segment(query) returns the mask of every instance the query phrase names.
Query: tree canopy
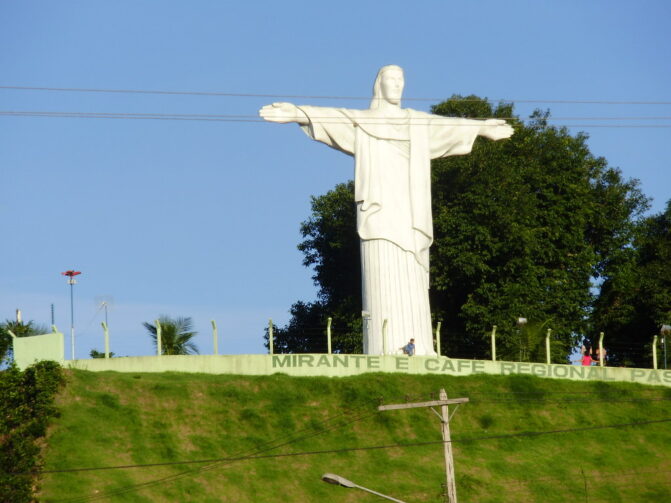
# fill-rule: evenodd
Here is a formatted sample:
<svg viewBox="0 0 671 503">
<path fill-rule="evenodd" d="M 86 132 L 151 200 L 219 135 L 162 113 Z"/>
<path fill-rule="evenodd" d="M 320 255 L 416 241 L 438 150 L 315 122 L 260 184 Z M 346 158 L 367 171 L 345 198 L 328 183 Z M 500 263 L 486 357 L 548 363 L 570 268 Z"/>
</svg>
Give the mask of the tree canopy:
<svg viewBox="0 0 671 503">
<path fill-rule="evenodd" d="M 593 316 L 594 324 L 607 334 L 606 345 L 609 352 L 609 357 L 614 364 L 630 366 L 649 366 L 651 361 L 651 342 L 655 334 L 659 334 L 662 324 L 671 324 L 671 200 L 668 200 L 665 211 L 643 219 L 637 227 L 633 246 L 624 248 L 614 255 L 604 269 L 604 281 L 601 287 L 601 294 L 596 302 Z M 671 337 L 667 336 L 666 343 L 671 342 Z"/>
<path fill-rule="evenodd" d="M 105 358 L 105 353 L 103 350 L 102 352 L 95 349 L 91 349 L 89 354 L 91 358 L 96 359 L 100 359 Z M 109 352 L 109 356 L 110 358 L 115 356 L 115 352 Z"/>
<path fill-rule="evenodd" d="M 356 229 L 356 215 L 354 201 L 354 185 L 352 181 L 345 184 L 339 184 L 325 195 L 311 198 L 312 215 L 301 224 L 300 231 L 304 239 L 297 247 L 304 255 L 303 265 L 312 267 L 314 272 L 312 278 L 318 289 L 316 302 L 298 301 L 291 306 L 291 321 L 284 327 L 274 329 L 274 351 L 279 352 L 325 352 L 327 347 L 326 328 L 328 318 L 332 317 L 332 349 L 338 353 L 362 353 L 361 294 L 361 275 L 359 241 Z M 265 340 L 268 348 L 268 332 L 266 328 Z"/>
<path fill-rule="evenodd" d="M 593 297 L 591 291 L 592 281 L 600 276 L 611 256 L 631 242 L 635 219 L 646 207 L 646 200 L 638 190 L 637 182 L 624 180 L 619 170 L 609 167 L 605 159 L 590 154 L 585 133 L 572 135 L 565 129 L 548 125 L 549 112 L 536 111 L 525 125 L 513 118 L 515 133 L 508 142 L 490 142 L 479 137 L 470 155 L 436 160 L 433 164 L 433 200 L 435 241 L 432 250 L 432 308 L 435 318 L 443 320 L 445 347 L 451 356 L 470 357 L 489 354 L 485 333 L 495 324 L 498 328 L 499 353 L 502 358 L 517 359 L 521 348 L 531 357 L 538 349 L 541 332 L 527 341 L 514 324 L 517 317 L 524 317 L 532 322 L 525 330 L 545 324 L 553 329 L 554 361 L 565 362 L 578 334 L 585 331 Z M 463 98 L 456 96 L 433 108 L 433 112 L 441 115 L 467 117 L 513 117 L 513 105 L 501 104 L 495 108 L 474 96 Z"/>
<path fill-rule="evenodd" d="M 494 142 L 478 137 L 470 154 L 432 161 L 434 243 L 431 249 L 431 304 L 434 321 L 442 321 L 442 352 L 453 357 L 485 357 L 489 355 L 488 333 L 497 324 L 498 356 L 513 359 L 536 359 L 546 328 L 553 328 L 553 361 L 565 362 L 580 333 L 586 332 L 593 299 L 592 286 L 607 271 L 612 258 L 632 243 L 635 221 L 648 205 L 636 182 L 623 179 L 621 172 L 590 152 L 585 133 L 571 135 L 567 129 L 549 125 L 549 112 L 537 111 L 525 124 L 513 115 L 513 105 L 501 103 L 495 106 L 477 96 L 454 96 L 431 110 L 438 115 L 475 118 L 504 117 L 515 127 L 515 134 L 508 141 Z M 286 352 L 316 350 L 317 346 L 309 342 L 313 335 L 304 330 L 300 337 L 296 336 L 300 327 L 324 325 L 327 316 L 343 324 L 343 351 L 360 350 L 361 332 L 355 325 L 361 315 L 361 281 L 352 182 L 312 199 L 312 216 L 300 226 L 304 239 L 298 247 L 305 255 L 304 264 L 313 268 L 319 299 L 314 303 L 295 302 L 290 323 L 277 331 L 288 342 L 280 347 Z M 519 316 L 531 321 L 522 331 L 514 325 Z"/>
</svg>

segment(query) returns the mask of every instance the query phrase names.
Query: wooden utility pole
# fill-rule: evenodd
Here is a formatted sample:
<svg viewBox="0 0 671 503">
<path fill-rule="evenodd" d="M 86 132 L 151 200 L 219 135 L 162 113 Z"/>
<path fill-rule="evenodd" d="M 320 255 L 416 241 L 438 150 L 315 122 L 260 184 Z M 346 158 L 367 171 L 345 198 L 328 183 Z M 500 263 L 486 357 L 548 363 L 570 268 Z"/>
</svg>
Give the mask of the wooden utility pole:
<svg viewBox="0 0 671 503">
<path fill-rule="evenodd" d="M 449 422 L 450 417 L 449 414 L 448 405 L 452 404 L 457 405 L 468 402 L 469 398 L 464 398 L 448 399 L 446 391 L 441 388 L 440 393 L 439 400 L 423 402 L 385 405 L 378 406 L 378 410 L 382 411 L 426 407 L 430 407 L 441 421 L 441 425 L 443 440 L 445 461 L 447 494 L 449 503 L 457 503 L 454 465 L 453 458 L 451 440 Z M 441 413 L 439 414 L 433 407 L 441 406 Z"/>
<path fill-rule="evenodd" d="M 443 441 L 446 472 L 446 484 L 448 499 L 449 503 L 457 503 L 456 488 L 454 465 L 451 440 L 450 432 L 448 404 L 441 405 L 441 421 Z M 447 402 L 447 395 L 444 389 L 440 389 L 440 400 Z M 468 401 L 467 398 L 462 400 Z"/>
</svg>

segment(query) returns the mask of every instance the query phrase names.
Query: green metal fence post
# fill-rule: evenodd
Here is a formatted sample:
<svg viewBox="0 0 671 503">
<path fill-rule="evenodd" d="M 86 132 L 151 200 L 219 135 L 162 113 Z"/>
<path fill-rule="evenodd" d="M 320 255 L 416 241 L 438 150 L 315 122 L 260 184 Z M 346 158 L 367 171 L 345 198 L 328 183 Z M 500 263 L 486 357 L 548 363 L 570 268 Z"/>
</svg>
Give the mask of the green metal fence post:
<svg viewBox="0 0 671 503">
<path fill-rule="evenodd" d="M 546 362 L 549 366 L 551 363 L 550 342 L 550 337 L 552 330 L 551 328 L 548 328 L 546 335 L 545 341 L 546 349 Z"/>
<path fill-rule="evenodd" d="M 328 354 L 332 354 L 331 332 L 331 330 L 332 319 L 330 316 L 327 320 L 327 348 Z"/>
<path fill-rule="evenodd" d="M 104 335 L 104 351 L 105 357 L 106 359 L 110 357 L 109 354 L 110 353 L 109 348 L 109 333 L 108 326 L 106 322 L 102 322 L 101 324 L 103 329 Z"/>
<path fill-rule="evenodd" d="M 658 336 L 654 334 L 652 346 L 653 360 L 653 367 L 656 371 L 658 369 L 657 356 L 657 344 Z"/>
<path fill-rule="evenodd" d="M 161 335 L 162 337 L 161 326 L 159 320 L 155 320 L 156 331 L 157 341 L 157 356 L 161 356 L 162 354 L 162 340 Z"/>
<path fill-rule="evenodd" d="M 491 336 L 491 351 L 492 361 L 496 361 L 496 335 L 497 325 L 493 325 L 492 327 Z"/>
<path fill-rule="evenodd" d="M 213 351 L 215 355 L 219 355 L 218 344 L 218 331 L 217 326 L 215 320 L 211 320 L 212 329 L 213 333 Z"/>
<path fill-rule="evenodd" d="M 604 366 L 605 356 L 604 350 L 603 347 L 603 341 L 605 334 L 604 332 L 600 332 L 599 341 L 599 364 L 602 368 Z"/>
<path fill-rule="evenodd" d="M 663 353 L 664 367 L 665 371 L 667 368 L 667 352 L 668 340 L 667 336 L 671 333 L 671 325 L 666 324 L 662 324 L 660 330 L 660 334 L 662 337 L 662 343 L 664 347 Z"/>
</svg>

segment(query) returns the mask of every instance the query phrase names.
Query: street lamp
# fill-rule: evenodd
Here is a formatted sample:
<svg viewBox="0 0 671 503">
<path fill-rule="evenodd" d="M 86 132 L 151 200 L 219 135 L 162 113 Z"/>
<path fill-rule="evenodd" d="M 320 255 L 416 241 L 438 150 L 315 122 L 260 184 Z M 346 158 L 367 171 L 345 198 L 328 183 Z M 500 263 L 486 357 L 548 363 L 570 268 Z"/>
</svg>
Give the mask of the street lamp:
<svg viewBox="0 0 671 503">
<path fill-rule="evenodd" d="M 76 283 L 74 277 L 81 274 L 81 271 L 69 270 L 60 274 L 68 277 L 68 283 L 70 286 L 71 313 L 71 359 L 74 360 L 75 358 L 75 346 L 74 323 L 73 293 L 73 287 Z"/>
<path fill-rule="evenodd" d="M 660 334 L 663 336 L 662 343 L 664 347 L 664 368 L 667 369 L 667 335 L 671 334 L 671 325 L 662 324 L 660 331 Z"/>
<path fill-rule="evenodd" d="M 348 488 L 356 488 L 370 493 L 378 496 L 385 499 L 399 503 L 406 503 L 401 500 L 392 497 L 375 491 L 356 484 L 349 480 L 335 474 L 327 473 L 321 476 L 322 481 L 332 484 L 337 485 Z"/>
</svg>

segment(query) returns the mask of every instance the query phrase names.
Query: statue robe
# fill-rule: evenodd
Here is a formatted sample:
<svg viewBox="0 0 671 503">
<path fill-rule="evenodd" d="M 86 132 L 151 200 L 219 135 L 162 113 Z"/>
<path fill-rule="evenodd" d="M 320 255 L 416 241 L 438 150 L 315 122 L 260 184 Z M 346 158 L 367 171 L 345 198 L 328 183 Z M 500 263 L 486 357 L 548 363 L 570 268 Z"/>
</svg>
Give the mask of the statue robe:
<svg viewBox="0 0 671 503">
<path fill-rule="evenodd" d="M 429 280 L 429 248 L 433 240 L 430 179 L 430 159 L 469 153 L 483 121 L 444 117 L 404 108 L 400 117 L 384 117 L 379 110 L 368 110 L 299 106 L 310 122 L 301 128 L 311 138 L 355 157 L 355 201 L 357 205 L 357 228 L 361 241 L 364 331 L 364 354 L 397 354 L 410 338 L 415 338 L 416 355 L 435 355 L 432 333 L 428 294 Z M 383 326 L 386 319 L 386 337 L 383 341 Z"/>
</svg>

